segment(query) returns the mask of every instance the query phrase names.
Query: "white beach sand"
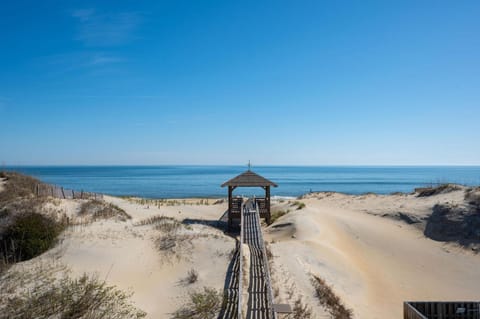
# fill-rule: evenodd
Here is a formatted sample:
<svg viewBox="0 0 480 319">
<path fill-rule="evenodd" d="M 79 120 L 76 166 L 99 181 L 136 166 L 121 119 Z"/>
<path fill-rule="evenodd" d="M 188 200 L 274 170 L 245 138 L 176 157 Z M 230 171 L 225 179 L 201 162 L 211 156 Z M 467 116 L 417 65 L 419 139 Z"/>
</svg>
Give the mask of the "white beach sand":
<svg viewBox="0 0 480 319">
<path fill-rule="evenodd" d="M 351 196 L 334 193 L 312 194 L 301 200 L 307 207 L 296 211 L 289 201 L 276 202 L 273 209 L 291 209 L 289 213 L 264 230 L 265 236 L 274 255 L 272 274 L 275 288 L 279 290 L 276 302 L 292 302 L 299 297 L 313 309 L 313 318 L 329 318 L 327 312 L 319 304 L 310 281 L 312 273 L 325 279 L 348 307 L 354 310 L 354 318 L 401 318 L 403 300 L 479 300 L 480 256 L 456 245 L 442 243 L 426 238 L 418 224 L 409 225 L 398 217 L 399 212 L 422 218 L 431 214 L 433 205 L 447 202 L 462 205 L 464 195 L 463 190 L 424 198 L 401 194 L 384 196 L 371 195 Z M 199 205 L 198 199 L 187 201 L 185 205 L 180 201 L 159 207 L 139 200 L 125 199 L 106 196 L 105 200 L 125 210 L 133 218 L 127 221 L 101 220 L 88 224 L 75 226 L 65 232 L 63 242 L 57 247 L 56 260 L 70 268 L 74 274 L 95 273 L 101 278 L 121 289 L 133 292 L 132 300 L 140 308 L 148 313 L 148 318 L 166 318 L 186 300 L 188 293 L 206 286 L 214 287 L 222 293 L 230 255 L 236 241 L 217 228 L 197 223 L 201 220 L 217 221 L 227 209 L 226 203 L 211 205 Z M 193 237 L 178 258 L 165 255 L 155 247 L 154 240 L 159 233 L 151 225 L 135 226 L 140 221 L 155 215 L 169 216 L 181 221 L 186 218 L 195 221 L 187 229 Z M 77 214 L 81 200 L 59 200 L 58 204 L 72 219 Z M 198 281 L 190 285 L 181 283 L 191 268 L 199 273 Z M 21 264 L 23 268 L 42 256 Z"/>
<path fill-rule="evenodd" d="M 356 318 L 402 318 L 402 301 L 415 300 L 479 300 L 480 256 L 457 246 L 434 241 L 425 237 L 419 229 L 402 221 L 372 215 L 394 215 L 401 210 L 421 215 L 428 214 L 434 204 L 440 202 L 463 201 L 463 191 L 424 198 L 418 198 L 412 195 L 399 195 L 379 196 L 375 195 L 353 196 L 338 194 L 320 194 L 304 201 L 306 208 L 290 213 L 276 222 L 284 227 L 270 227 L 267 236 L 276 257 L 275 261 L 292 280 L 305 289 L 306 299 L 314 304 L 313 291 L 309 284 L 309 273 L 315 274 L 325 279 L 332 286 L 334 290 L 354 312 Z"/>
</svg>

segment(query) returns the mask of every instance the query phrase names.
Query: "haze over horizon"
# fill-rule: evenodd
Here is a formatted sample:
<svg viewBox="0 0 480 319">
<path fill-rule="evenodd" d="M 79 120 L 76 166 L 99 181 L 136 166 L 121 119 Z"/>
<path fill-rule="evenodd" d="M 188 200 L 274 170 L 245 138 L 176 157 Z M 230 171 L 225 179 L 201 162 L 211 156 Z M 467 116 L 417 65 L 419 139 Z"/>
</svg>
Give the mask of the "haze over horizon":
<svg viewBox="0 0 480 319">
<path fill-rule="evenodd" d="M 133 1 L 69 1 L 19 1 L 4 3 L 0 16 L 0 120 L 0 163 L 7 165 L 67 165 L 246 164 L 250 159 L 254 165 L 480 165 L 479 131 L 480 109 L 480 37 L 480 3 L 476 1 L 406 1 L 395 3 L 375 1 L 361 2 L 288 1 L 246 2 L 147 1 L 140 3 Z"/>
</svg>

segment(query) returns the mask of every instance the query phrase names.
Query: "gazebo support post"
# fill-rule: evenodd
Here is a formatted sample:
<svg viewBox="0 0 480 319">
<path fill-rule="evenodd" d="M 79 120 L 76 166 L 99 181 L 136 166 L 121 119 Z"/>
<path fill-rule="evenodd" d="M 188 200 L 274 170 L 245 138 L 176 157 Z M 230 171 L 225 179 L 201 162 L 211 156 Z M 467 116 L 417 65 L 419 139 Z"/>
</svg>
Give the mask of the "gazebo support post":
<svg viewBox="0 0 480 319">
<path fill-rule="evenodd" d="M 270 224 L 271 220 L 270 202 L 270 186 L 266 186 L 265 191 L 265 199 L 266 203 L 267 215 L 266 220 L 267 218 L 267 224 Z"/>
<path fill-rule="evenodd" d="M 227 227 L 229 232 L 231 230 L 232 226 L 232 218 L 231 214 L 232 208 L 232 198 L 233 188 L 232 186 L 228 186 L 228 225 Z"/>
</svg>

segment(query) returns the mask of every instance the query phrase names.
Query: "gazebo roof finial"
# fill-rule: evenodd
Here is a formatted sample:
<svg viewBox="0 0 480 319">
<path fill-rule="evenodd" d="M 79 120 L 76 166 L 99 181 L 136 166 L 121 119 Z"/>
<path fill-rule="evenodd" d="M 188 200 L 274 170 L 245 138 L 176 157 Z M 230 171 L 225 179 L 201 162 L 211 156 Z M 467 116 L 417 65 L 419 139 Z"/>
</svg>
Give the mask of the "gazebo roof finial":
<svg viewBox="0 0 480 319">
<path fill-rule="evenodd" d="M 251 163 L 249 159 L 248 164 L 248 171 L 251 171 Z"/>
</svg>

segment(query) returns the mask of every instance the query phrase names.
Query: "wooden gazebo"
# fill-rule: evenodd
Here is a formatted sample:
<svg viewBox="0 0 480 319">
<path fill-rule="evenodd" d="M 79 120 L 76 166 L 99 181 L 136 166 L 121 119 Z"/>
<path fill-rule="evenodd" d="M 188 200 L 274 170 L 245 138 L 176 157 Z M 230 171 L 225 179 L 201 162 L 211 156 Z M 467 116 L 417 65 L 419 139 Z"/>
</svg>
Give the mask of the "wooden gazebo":
<svg viewBox="0 0 480 319">
<path fill-rule="evenodd" d="M 265 218 L 268 224 L 270 221 L 271 216 L 270 205 L 270 186 L 277 187 L 278 185 L 248 169 L 248 170 L 222 184 L 221 187 L 225 187 L 228 186 L 228 228 L 231 229 L 234 220 L 240 220 L 241 216 L 241 206 L 243 198 L 233 198 L 233 191 L 238 187 L 262 187 L 265 191 L 265 198 L 255 198 L 259 209 L 260 217 Z"/>
</svg>

